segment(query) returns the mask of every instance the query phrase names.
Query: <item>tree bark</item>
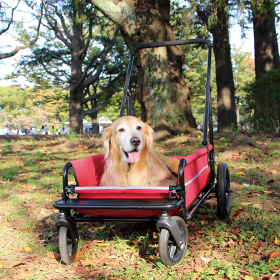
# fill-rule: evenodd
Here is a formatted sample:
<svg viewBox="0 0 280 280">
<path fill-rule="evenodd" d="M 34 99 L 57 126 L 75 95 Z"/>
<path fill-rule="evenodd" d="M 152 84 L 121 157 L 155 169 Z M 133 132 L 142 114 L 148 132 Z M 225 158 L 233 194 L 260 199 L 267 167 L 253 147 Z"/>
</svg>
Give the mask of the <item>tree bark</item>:
<svg viewBox="0 0 280 280">
<path fill-rule="evenodd" d="M 256 79 L 258 79 L 263 75 L 264 75 L 272 69 L 280 69 L 279 54 L 276 31 L 275 20 L 274 4 L 269 0 L 264 0 L 262 4 L 263 7 L 268 7 L 265 11 L 254 8 L 254 4 L 256 5 L 257 0 L 253 0 L 252 3 L 253 25 L 254 33 L 255 64 Z"/>
<path fill-rule="evenodd" d="M 259 1 L 253 0 L 251 4 L 253 19 L 254 40 L 255 58 L 255 74 L 257 80 L 268 73 L 271 69 L 280 69 L 279 52 L 277 41 L 277 38 L 275 22 L 275 5 L 274 1 L 270 0 L 265 0 Z M 263 108 L 264 104 L 260 102 L 261 98 L 255 100 L 254 118 L 260 122 L 255 121 L 254 124 L 255 129 L 258 129 L 265 125 L 263 122 L 265 118 L 258 108 Z M 263 96 L 267 96 L 267 98 L 271 98 L 269 95 L 268 97 L 265 89 L 262 93 Z M 272 108 L 268 108 L 269 111 Z"/>
<path fill-rule="evenodd" d="M 222 131 L 226 131 L 230 130 L 232 126 L 237 128 L 236 104 L 235 103 L 235 91 L 232 68 L 231 55 L 231 50 L 229 41 L 229 37 L 228 28 L 223 28 L 223 26 L 218 26 L 210 30 L 213 35 L 213 48 L 215 56 L 216 68 L 217 97 L 218 111 L 218 130 Z M 224 18 L 224 13 L 221 13 L 220 18 L 222 21 L 222 25 L 226 24 L 228 20 Z"/>
<path fill-rule="evenodd" d="M 80 133 L 83 128 L 83 107 L 82 102 L 84 86 L 83 87 L 83 82 L 80 82 L 78 86 L 77 85 L 83 74 L 82 65 L 83 60 L 79 52 L 83 49 L 83 41 L 82 26 L 77 22 L 73 22 L 73 31 L 71 49 L 71 59 L 72 57 L 71 66 L 70 91 L 69 116 L 71 130 L 75 131 L 76 133 Z"/>
<path fill-rule="evenodd" d="M 218 107 L 218 131 L 229 131 L 233 125 L 236 129 L 237 127 L 236 107 L 235 100 L 235 92 L 232 68 L 231 55 L 231 50 L 229 40 L 229 33 L 228 29 L 229 15 L 228 11 L 226 10 L 228 1 L 224 1 L 221 4 L 219 0 L 214 0 L 210 2 L 213 4 L 213 9 L 212 13 L 215 13 L 216 19 L 215 23 L 209 23 L 209 11 L 203 12 L 199 5 L 197 8 L 197 12 L 200 18 L 207 27 L 213 36 L 213 48 L 215 56 L 216 68 L 217 99 Z"/>
<path fill-rule="evenodd" d="M 142 111 L 141 119 L 153 127 L 155 131 L 162 136 L 192 129 L 196 127 L 196 123 L 191 111 L 190 100 L 192 93 L 185 83 L 182 67 L 185 55 L 179 46 L 150 49 L 141 49 L 134 60 L 138 69 L 137 76 L 137 98 L 141 105 Z M 145 43 L 175 40 L 175 36 L 169 21 L 170 4 L 168 0 L 163 0 L 159 1 L 153 0 L 125 0 L 121 1 L 115 0 L 106 0 L 102 1 L 94 0 L 90 1 L 113 21 L 119 25 L 126 43 L 130 49 L 141 43 Z"/>
</svg>

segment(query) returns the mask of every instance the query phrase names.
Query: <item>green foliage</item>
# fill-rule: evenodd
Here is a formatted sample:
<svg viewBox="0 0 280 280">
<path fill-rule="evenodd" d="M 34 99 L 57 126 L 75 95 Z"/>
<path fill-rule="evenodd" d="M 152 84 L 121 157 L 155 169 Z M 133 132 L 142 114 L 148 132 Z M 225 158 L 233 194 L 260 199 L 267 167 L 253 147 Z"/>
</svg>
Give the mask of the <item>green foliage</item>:
<svg viewBox="0 0 280 280">
<path fill-rule="evenodd" d="M 279 126 L 280 114 L 279 108 L 280 102 L 280 70 L 272 70 L 265 75 L 264 75 L 259 79 L 253 82 L 248 82 L 244 89 L 248 94 L 245 99 L 248 105 L 247 109 L 252 115 L 252 120 L 254 121 L 255 129 L 263 131 L 269 133 L 275 133 Z"/>
<path fill-rule="evenodd" d="M 235 91 L 235 96 L 238 100 L 239 112 L 240 123 L 249 122 L 251 114 L 247 109 L 247 103 L 246 98 L 247 94 L 244 90 L 246 83 L 253 82 L 255 78 L 254 60 L 251 53 L 247 52 L 242 52 L 240 47 L 238 48 L 233 48 L 232 53 L 231 51 L 232 57 L 232 62 L 233 72 Z"/>
<path fill-rule="evenodd" d="M 5 123 L 13 127 L 18 126 L 20 129 L 25 126 L 29 127 L 36 126 L 48 125 L 68 120 L 68 115 L 67 92 L 59 88 L 55 88 L 47 90 L 40 90 L 33 88 L 22 89 L 17 86 L 12 87 L 0 87 L 0 124 L 2 127 Z"/>
<path fill-rule="evenodd" d="M 75 0 L 63 0 L 58 3 L 46 3 L 44 22 L 45 29 L 41 29 L 41 42 L 32 48 L 32 53 L 25 56 L 18 64 L 18 71 L 8 78 L 16 78 L 23 75 L 27 78 L 30 83 L 35 84 L 36 90 L 50 90 L 55 87 L 70 91 L 70 82 L 75 81 L 71 85 L 81 82 L 82 88 L 76 89 L 84 109 L 84 115 L 88 115 L 95 120 L 97 116 L 97 112 L 92 112 L 93 109 L 103 107 L 113 87 L 119 92 L 124 85 L 124 79 L 122 78 L 107 88 L 108 84 L 124 71 L 127 64 L 128 50 L 120 33 L 118 36 L 116 42 L 112 49 L 108 53 L 104 53 L 104 49 L 109 46 L 116 30 L 116 26 L 111 22 L 92 5 L 83 1 Z M 87 51 L 80 55 L 80 59 L 79 63 L 73 63 L 73 57 L 75 52 L 81 52 L 86 45 L 90 39 Z M 83 40 L 77 45 L 74 37 L 78 34 Z M 60 118 L 59 114 L 60 110 L 51 110 L 51 114 L 56 115 L 56 118 Z M 67 105 L 65 91 L 63 104 Z M 59 36 L 56 36 L 54 30 L 59 30 Z M 55 96 L 48 94 L 49 100 Z M 84 102 L 84 98 L 88 98 L 88 101 Z M 57 97 L 53 102 L 57 102 Z"/>
<path fill-rule="evenodd" d="M 204 118 L 205 96 L 206 73 L 207 63 L 207 46 L 198 44 L 196 45 L 185 45 L 181 47 L 186 55 L 183 69 L 187 86 L 191 89 L 193 96 L 190 101 L 192 108 L 192 112 L 196 120 L 202 122 Z M 186 6 L 182 6 L 178 1 L 172 1 L 171 6 L 171 13 L 170 18 L 172 26 L 173 24 L 175 34 L 177 39 L 190 39 L 203 38 L 210 39 L 210 34 L 204 26 L 198 23 L 198 19 L 194 9 L 190 5 Z M 215 67 L 214 69 L 215 62 L 212 62 L 211 78 L 212 88 L 212 103 L 215 104 L 216 96 Z M 213 115 L 215 115 L 217 106 L 213 106 Z M 172 118 L 168 117 L 170 122 Z"/>
<path fill-rule="evenodd" d="M 252 19 L 254 15 L 258 15 L 261 17 L 267 17 L 276 16 L 275 11 L 276 1 L 272 0 L 254 0 L 250 1 L 246 1 L 248 10 L 249 10 L 249 18 Z"/>
</svg>

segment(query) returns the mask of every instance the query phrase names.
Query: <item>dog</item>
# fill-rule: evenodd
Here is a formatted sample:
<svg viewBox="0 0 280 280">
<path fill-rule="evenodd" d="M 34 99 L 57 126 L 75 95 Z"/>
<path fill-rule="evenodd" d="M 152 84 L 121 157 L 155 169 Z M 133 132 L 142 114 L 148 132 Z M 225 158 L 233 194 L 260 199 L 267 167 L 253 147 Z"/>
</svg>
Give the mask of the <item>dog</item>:
<svg viewBox="0 0 280 280">
<path fill-rule="evenodd" d="M 153 134 L 154 132 L 152 128 L 137 118 L 132 116 L 125 116 L 119 118 L 112 123 L 112 125 L 105 129 L 103 136 L 105 167 L 104 173 L 100 182 L 100 186 L 146 186 L 169 185 L 173 185 L 177 183 L 178 177 L 178 172 L 179 160 L 175 158 L 171 158 L 157 153 L 153 150 Z"/>
</svg>

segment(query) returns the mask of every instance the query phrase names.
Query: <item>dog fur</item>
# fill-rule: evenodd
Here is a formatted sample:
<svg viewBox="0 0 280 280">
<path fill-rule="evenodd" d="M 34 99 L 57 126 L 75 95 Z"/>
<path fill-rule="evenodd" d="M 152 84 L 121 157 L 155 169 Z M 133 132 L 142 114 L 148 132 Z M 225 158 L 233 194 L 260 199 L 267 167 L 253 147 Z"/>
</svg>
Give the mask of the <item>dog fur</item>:
<svg viewBox="0 0 280 280">
<path fill-rule="evenodd" d="M 114 121 L 110 127 L 106 128 L 103 135 L 103 139 L 105 160 L 105 170 L 100 182 L 100 186 L 146 186 L 169 185 L 173 185 L 177 183 L 177 180 L 179 161 L 178 159 L 168 157 L 155 152 L 153 149 L 153 129 L 149 126 L 141 121 L 137 118 L 132 116 L 124 116 Z"/>
</svg>

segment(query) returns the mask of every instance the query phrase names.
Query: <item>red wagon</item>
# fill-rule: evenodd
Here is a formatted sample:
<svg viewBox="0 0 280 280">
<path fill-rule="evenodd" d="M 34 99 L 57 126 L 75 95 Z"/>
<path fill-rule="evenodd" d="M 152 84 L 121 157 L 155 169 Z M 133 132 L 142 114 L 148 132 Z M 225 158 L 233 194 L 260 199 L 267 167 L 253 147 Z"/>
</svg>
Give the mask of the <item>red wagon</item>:
<svg viewBox="0 0 280 280">
<path fill-rule="evenodd" d="M 200 43 L 208 44 L 208 57 L 204 125 L 202 148 L 194 153 L 187 156 L 175 156 L 180 160 L 178 182 L 175 186 L 132 186 L 128 187 L 120 186 L 100 187 L 99 183 L 104 170 L 105 163 L 103 154 L 75 160 L 66 164 L 63 170 L 63 188 L 62 199 L 52 204 L 54 207 L 60 210 L 55 225 L 59 233 L 59 248 L 62 260 L 66 264 L 71 263 L 75 258 L 78 246 L 77 222 L 156 222 L 156 227 L 160 231 L 159 246 L 159 252 L 162 262 L 167 265 L 173 265 L 177 263 L 184 257 L 188 242 L 188 233 L 186 221 L 190 220 L 197 209 L 204 203 L 212 192 L 217 197 L 218 213 L 221 218 L 228 218 L 230 211 L 230 182 L 227 164 L 223 162 L 218 165 L 217 174 L 215 172 L 213 133 L 210 78 L 212 45 L 209 40 L 201 39 L 187 40 L 171 41 L 138 45 L 131 52 L 120 115 L 123 116 L 126 100 L 131 95 L 128 91 L 134 56 L 139 49 L 144 48 Z M 74 185 L 68 183 L 69 170 L 73 170 L 76 182 Z M 73 193 L 77 194 L 76 198 L 70 197 Z M 209 128 L 209 143 L 208 140 L 208 126 Z"/>
</svg>

